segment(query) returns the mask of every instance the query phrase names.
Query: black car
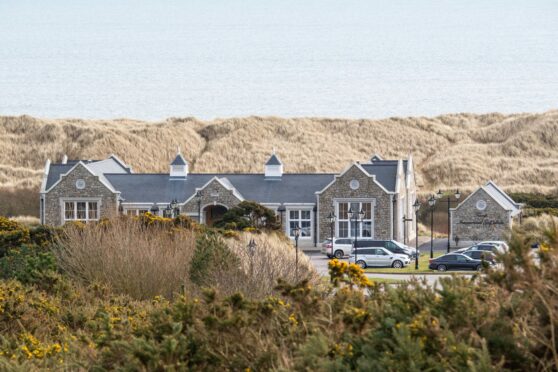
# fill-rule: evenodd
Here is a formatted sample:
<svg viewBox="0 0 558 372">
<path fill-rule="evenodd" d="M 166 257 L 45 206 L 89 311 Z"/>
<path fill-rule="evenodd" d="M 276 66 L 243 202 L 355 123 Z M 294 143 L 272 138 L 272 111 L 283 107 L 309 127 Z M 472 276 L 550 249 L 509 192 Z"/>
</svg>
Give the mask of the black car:
<svg viewBox="0 0 558 372">
<path fill-rule="evenodd" d="M 395 254 L 399 254 L 406 255 L 410 257 L 414 256 L 413 252 L 399 245 L 400 243 L 390 240 L 359 240 L 355 243 L 357 248 L 361 249 L 362 248 L 384 248 L 391 252 Z M 353 249 L 354 251 L 355 245 L 353 242 Z"/>
<path fill-rule="evenodd" d="M 465 255 L 473 259 L 480 260 L 484 260 L 492 264 L 494 264 L 495 263 L 494 256 L 490 251 L 476 250 L 471 250 L 463 252 L 463 255 Z"/>
<path fill-rule="evenodd" d="M 463 254 L 451 253 L 453 254 L 447 254 L 431 260 L 429 262 L 429 268 L 432 270 L 444 271 L 451 270 L 473 270 L 480 271 L 482 268 L 482 261 L 477 259 L 473 259 Z"/>
</svg>

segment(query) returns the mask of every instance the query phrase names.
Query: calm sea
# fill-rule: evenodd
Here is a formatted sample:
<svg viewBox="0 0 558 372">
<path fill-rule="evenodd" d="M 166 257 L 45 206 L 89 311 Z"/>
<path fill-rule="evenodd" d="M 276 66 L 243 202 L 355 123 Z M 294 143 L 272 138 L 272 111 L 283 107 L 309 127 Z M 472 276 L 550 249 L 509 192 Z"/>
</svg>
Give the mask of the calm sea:
<svg viewBox="0 0 558 372">
<path fill-rule="evenodd" d="M 194 116 L 205 119 L 251 115 L 360 117 L 424 115 L 457 112 L 493 112 L 543 111 L 558 108 L 558 0 L 455 0 L 317 1 L 295 0 L 208 0 L 193 1 L 139 0 L 0 0 L 0 115 L 27 114 L 43 117 L 113 118 L 128 117 L 153 120 L 174 116 Z"/>
</svg>

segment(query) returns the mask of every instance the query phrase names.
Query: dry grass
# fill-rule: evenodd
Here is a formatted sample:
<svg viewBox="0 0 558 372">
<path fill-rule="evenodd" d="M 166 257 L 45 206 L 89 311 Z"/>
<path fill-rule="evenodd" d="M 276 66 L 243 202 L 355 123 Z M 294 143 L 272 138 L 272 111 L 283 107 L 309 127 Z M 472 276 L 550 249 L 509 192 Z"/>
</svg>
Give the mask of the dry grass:
<svg viewBox="0 0 558 372">
<path fill-rule="evenodd" d="M 527 191 L 550 192 L 555 190 L 558 179 L 558 110 L 539 114 L 487 115 L 462 114 L 446 115 L 437 117 L 391 118 L 380 120 L 348 120 L 344 119 L 255 117 L 222 119 L 204 122 L 191 118 L 171 118 L 165 121 L 153 123 L 129 120 L 82 120 L 72 119 L 50 120 L 28 117 L 0 117 L 0 186 L 20 187 L 38 187 L 45 159 L 59 160 L 65 152 L 71 158 L 104 158 L 111 153 L 116 153 L 139 172 L 167 171 L 169 162 L 179 144 L 191 164 L 192 171 L 201 172 L 261 172 L 265 161 L 274 146 L 285 163 L 285 172 L 338 172 L 351 161 L 368 159 L 371 154 L 377 152 L 388 158 L 403 158 L 411 151 L 415 158 L 422 190 L 458 187 L 465 191 L 473 189 L 490 178 L 509 191 Z"/>
<path fill-rule="evenodd" d="M 235 289 L 253 298 L 261 298 L 272 293 L 280 278 L 289 282 L 296 282 L 296 251 L 290 242 L 277 234 L 264 234 L 256 235 L 244 232 L 239 239 L 227 239 L 228 247 L 240 258 L 242 271 L 247 275 L 244 281 Z M 319 284 L 319 276 L 309 258 L 300 249 L 298 267 L 298 280 L 307 279 L 314 285 Z M 247 246 L 251 238 L 255 240 L 256 246 L 254 254 L 250 256 Z"/>
<path fill-rule="evenodd" d="M 101 224 L 95 225 L 67 227 L 59 243 L 60 248 L 55 252 L 60 265 L 70 277 L 86 284 L 99 283 L 108 285 L 117 293 L 126 294 L 138 299 L 148 299 L 161 294 L 168 298 L 180 291 L 182 286 L 187 287 L 191 260 L 194 252 L 195 240 L 192 232 L 186 230 L 176 231 L 171 235 L 167 229 L 152 227 L 147 230 L 141 224 L 123 219 L 113 219 L 109 226 Z"/>
</svg>

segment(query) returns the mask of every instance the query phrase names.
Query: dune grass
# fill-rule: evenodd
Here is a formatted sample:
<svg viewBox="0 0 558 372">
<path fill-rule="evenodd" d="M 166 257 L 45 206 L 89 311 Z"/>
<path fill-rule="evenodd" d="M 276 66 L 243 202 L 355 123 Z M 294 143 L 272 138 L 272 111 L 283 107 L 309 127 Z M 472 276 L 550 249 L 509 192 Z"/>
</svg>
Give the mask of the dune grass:
<svg viewBox="0 0 558 372">
<path fill-rule="evenodd" d="M 191 172 L 262 172 L 265 161 L 274 146 L 284 163 L 286 172 L 340 172 L 349 162 L 369 159 L 374 152 L 388 158 L 401 158 L 413 153 L 422 192 L 442 188 L 459 188 L 463 191 L 471 190 L 491 178 L 508 191 L 537 192 L 549 193 L 555 191 L 558 177 L 558 110 L 537 114 L 454 114 L 435 117 L 393 118 L 378 120 L 350 120 L 346 119 L 253 117 L 201 121 L 193 118 L 171 118 L 158 122 L 146 122 L 127 119 L 99 120 L 60 119 L 56 120 L 42 119 L 25 116 L 0 118 L 0 187 L 19 189 L 26 187 L 38 189 L 45 160 L 59 161 L 65 153 L 71 158 L 96 159 L 115 153 L 139 172 L 166 172 L 178 145 L 190 163 Z"/>
</svg>

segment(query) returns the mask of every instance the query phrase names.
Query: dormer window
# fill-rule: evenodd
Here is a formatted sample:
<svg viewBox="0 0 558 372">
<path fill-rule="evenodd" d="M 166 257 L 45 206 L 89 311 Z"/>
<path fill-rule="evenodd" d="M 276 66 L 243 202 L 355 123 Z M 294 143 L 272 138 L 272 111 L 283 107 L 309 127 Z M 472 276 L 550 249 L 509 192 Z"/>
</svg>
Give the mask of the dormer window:
<svg viewBox="0 0 558 372">
<path fill-rule="evenodd" d="M 275 151 L 274 150 L 271 156 L 268 160 L 265 165 L 265 175 L 266 179 L 279 179 L 282 177 L 283 171 L 283 164 L 276 154 L 275 155 Z"/>
<path fill-rule="evenodd" d="M 188 164 L 187 162 L 180 152 L 178 152 L 174 160 L 171 162 L 170 167 L 170 177 L 173 178 L 180 179 L 184 179 L 187 177 L 188 171 Z"/>
</svg>

